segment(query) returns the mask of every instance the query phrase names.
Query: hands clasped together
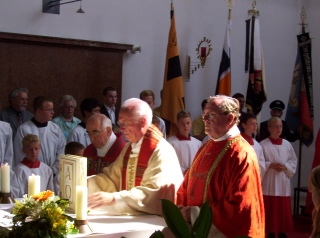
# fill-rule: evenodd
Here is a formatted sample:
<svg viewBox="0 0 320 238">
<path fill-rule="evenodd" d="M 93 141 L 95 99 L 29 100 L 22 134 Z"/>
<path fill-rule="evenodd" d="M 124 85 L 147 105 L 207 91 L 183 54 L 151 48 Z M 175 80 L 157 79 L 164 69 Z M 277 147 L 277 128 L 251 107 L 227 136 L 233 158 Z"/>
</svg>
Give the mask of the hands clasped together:
<svg viewBox="0 0 320 238">
<path fill-rule="evenodd" d="M 287 168 L 284 164 L 280 163 L 271 163 L 269 167 L 270 168 L 280 172 L 280 171 L 284 171 L 288 169 Z"/>
</svg>

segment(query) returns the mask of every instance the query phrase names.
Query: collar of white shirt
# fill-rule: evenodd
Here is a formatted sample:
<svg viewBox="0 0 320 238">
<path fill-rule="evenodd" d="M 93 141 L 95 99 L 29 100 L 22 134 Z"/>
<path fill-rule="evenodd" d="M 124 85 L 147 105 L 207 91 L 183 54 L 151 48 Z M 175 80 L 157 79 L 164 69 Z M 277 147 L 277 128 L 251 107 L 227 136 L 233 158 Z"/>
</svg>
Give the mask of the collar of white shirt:
<svg viewBox="0 0 320 238">
<path fill-rule="evenodd" d="M 139 154 L 141 148 L 142 142 L 144 137 L 141 137 L 139 141 L 136 143 L 132 143 L 131 146 L 132 150 L 131 151 L 132 154 Z"/>
<path fill-rule="evenodd" d="M 99 157 L 104 157 L 108 151 L 114 143 L 116 140 L 116 136 L 112 131 L 110 137 L 105 145 L 100 148 L 97 148 L 97 153 Z"/>
<path fill-rule="evenodd" d="M 239 134 L 240 134 L 240 132 L 236 124 L 226 133 L 226 134 L 221 137 L 217 139 L 214 139 L 214 141 L 221 141 L 234 137 Z"/>
<path fill-rule="evenodd" d="M 108 112 L 113 111 L 115 111 L 115 107 L 114 106 L 112 107 L 111 108 L 104 104 L 104 105 Z"/>
</svg>

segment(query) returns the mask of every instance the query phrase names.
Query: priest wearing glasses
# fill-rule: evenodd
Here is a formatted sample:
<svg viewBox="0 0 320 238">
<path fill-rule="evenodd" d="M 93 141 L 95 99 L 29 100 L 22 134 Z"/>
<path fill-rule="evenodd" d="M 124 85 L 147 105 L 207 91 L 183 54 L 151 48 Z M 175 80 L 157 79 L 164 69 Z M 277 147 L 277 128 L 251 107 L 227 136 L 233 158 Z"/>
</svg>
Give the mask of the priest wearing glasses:
<svg viewBox="0 0 320 238">
<path fill-rule="evenodd" d="M 237 99 L 221 95 L 209 97 L 204 110 L 203 119 L 205 126 L 205 131 L 211 138 L 198 151 L 190 168 L 185 175 L 184 180 L 178 191 L 178 200 L 176 204 L 190 207 L 191 214 L 184 214 L 190 216 L 193 223 L 193 218 L 198 216 L 200 208 L 204 202 L 208 201 L 213 213 L 212 222 L 212 226 L 208 237 L 217 237 L 221 238 L 228 237 L 247 236 L 257 238 L 265 238 L 264 228 L 265 223 L 263 199 L 259 167 L 256 155 L 252 147 L 241 137 L 240 132 L 237 126 L 239 119 L 239 103 Z"/>
<path fill-rule="evenodd" d="M 88 186 L 89 192 L 88 207 L 92 209 L 103 211 L 111 215 L 122 215 L 155 214 L 162 215 L 160 199 L 167 199 L 175 202 L 176 192 L 181 183 L 183 178 L 177 156 L 173 148 L 164 138 L 160 130 L 151 123 L 152 117 L 152 111 L 149 105 L 145 102 L 135 97 L 124 102 L 119 114 L 119 123 L 121 131 L 129 142 L 124 148 L 116 160 L 109 166 L 104 168 L 102 173 L 88 179 Z"/>
</svg>

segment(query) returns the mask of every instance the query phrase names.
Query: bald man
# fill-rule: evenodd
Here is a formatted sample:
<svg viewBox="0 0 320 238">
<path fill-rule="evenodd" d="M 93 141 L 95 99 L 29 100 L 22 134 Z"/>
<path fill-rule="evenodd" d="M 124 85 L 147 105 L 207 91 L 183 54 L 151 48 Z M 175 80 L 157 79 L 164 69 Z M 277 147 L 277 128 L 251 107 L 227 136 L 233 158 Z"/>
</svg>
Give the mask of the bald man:
<svg viewBox="0 0 320 238">
<path fill-rule="evenodd" d="M 87 132 L 90 138 L 91 144 L 87 146 L 84 152 L 84 157 L 87 157 L 88 161 L 88 175 L 92 175 L 100 173 L 104 167 L 106 167 L 113 163 L 120 153 L 122 149 L 125 145 L 124 136 L 119 133 L 114 133 L 112 130 L 112 124 L 109 118 L 102 114 L 94 114 L 87 120 L 86 127 Z"/>
</svg>

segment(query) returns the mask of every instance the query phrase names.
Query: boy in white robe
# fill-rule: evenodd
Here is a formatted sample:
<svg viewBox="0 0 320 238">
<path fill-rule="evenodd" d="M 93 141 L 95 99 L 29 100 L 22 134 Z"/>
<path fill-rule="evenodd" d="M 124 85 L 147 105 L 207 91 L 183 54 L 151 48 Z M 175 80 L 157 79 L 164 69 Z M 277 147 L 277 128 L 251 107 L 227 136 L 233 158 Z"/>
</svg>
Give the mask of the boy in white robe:
<svg viewBox="0 0 320 238">
<path fill-rule="evenodd" d="M 189 169 L 191 165 L 195 155 L 201 146 L 201 141 L 190 136 L 189 132 L 190 132 L 192 126 L 191 113 L 186 110 L 180 110 L 177 115 L 177 124 L 178 132 L 176 135 L 169 138 L 167 140 L 174 148 L 178 157 L 181 169 L 183 174 Z"/>
<path fill-rule="evenodd" d="M 34 99 L 33 105 L 34 111 L 34 117 L 30 120 L 24 123 L 19 127 L 15 136 L 14 143 L 14 155 L 13 166 L 17 165 L 24 157 L 22 150 L 22 140 L 25 135 L 30 134 L 37 135 L 41 141 L 42 149 L 37 160 L 41 161 L 50 167 L 53 171 L 54 176 L 55 194 L 59 194 L 60 191 L 59 172 L 60 155 L 64 154 L 64 150 L 66 142 L 64 134 L 59 126 L 51 121 L 54 113 L 53 106 L 53 102 L 49 99 L 43 96 L 39 96 Z"/>
<path fill-rule="evenodd" d="M 40 140 L 38 136 L 29 134 L 23 138 L 22 143 L 23 147 L 22 149 L 26 156 L 13 170 L 16 176 L 12 180 L 12 188 L 13 197 L 18 198 L 22 198 L 24 194 L 28 194 L 28 179 L 32 174 L 40 176 L 40 191 L 54 190 L 53 177 L 53 173 L 51 168 L 44 163 L 40 162 L 38 158 L 41 148 Z"/>
<path fill-rule="evenodd" d="M 291 191 L 290 180 L 296 171 L 297 159 L 293 147 L 287 140 L 280 138 L 283 127 L 281 119 L 277 117 L 273 117 L 268 120 L 268 129 L 270 133 L 269 137 L 260 142 L 261 146 L 262 146 L 266 162 L 266 171 L 262 183 L 266 219 L 265 222 L 265 229 L 268 234 L 267 238 L 275 238 L 277 232 L 279 238 L 287 238 L 286 232 L 289 232 L 293 230 L 293 226 L 291 206 Z"/>
<path fill-rule="evenodd" d="M 265 166 L 265 160 L 262 147 L 261 146 L 261 145 L 251 136 L 257 132 L 257 128 L 258 126 L 256 118 L 254 114 L 250 113 L 242 113 L 240 119 L 240 124 L 243 131 L 240 135 L 252 146 L 256 153 L 258 160 L 260 172 L 261 179 L 261 181 L 263 177 L 266 169 Z"/>
<path fill-rule="evenodd" d="M 13 152 L 12 134 L 12 130 L 10 124 L 6 122 L 0 121 L 0 163 L 3 164 L 8 163 L 12 168 Z"/>
</svg>

